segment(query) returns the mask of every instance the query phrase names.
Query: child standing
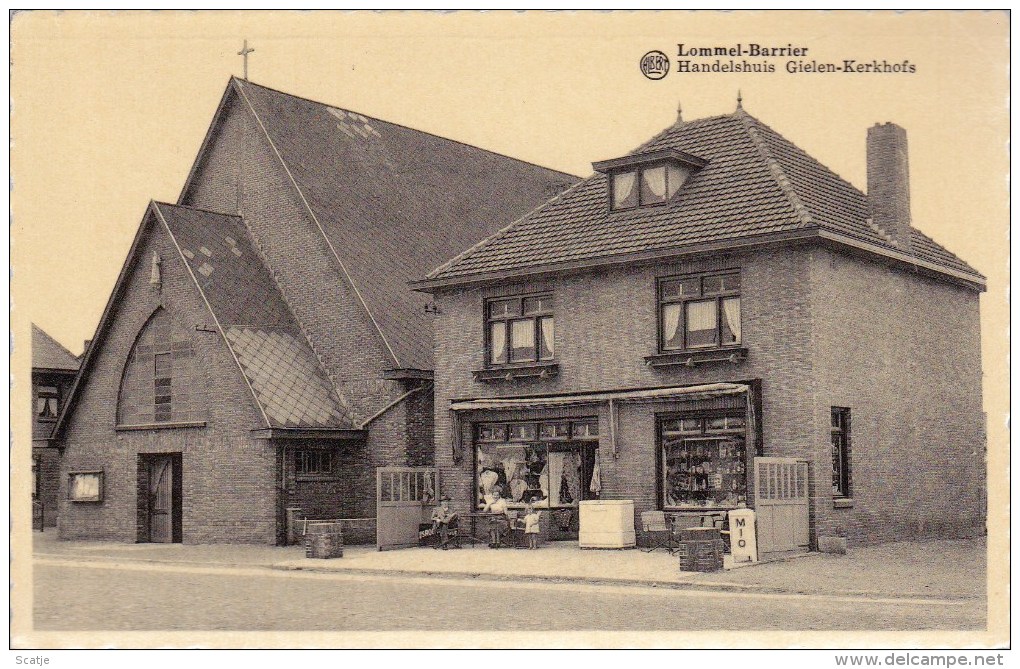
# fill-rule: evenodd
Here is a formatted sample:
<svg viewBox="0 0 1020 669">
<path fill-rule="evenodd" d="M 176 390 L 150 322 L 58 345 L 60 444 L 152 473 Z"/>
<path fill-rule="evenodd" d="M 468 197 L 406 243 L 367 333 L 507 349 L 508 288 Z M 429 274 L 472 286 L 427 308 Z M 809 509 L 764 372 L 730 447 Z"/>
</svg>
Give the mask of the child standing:
<svg viewBox="0 0 1020 669">
<path fill-rule="evenodd" d="M 527 504 L 525 511 L 525 534 L 528 539 L 528 549 L 537 549 L 537 543 L 540 530 L 540 519 L 541 515 L 540 511 L 535 510 L 531 504 Z"/>
</svg>

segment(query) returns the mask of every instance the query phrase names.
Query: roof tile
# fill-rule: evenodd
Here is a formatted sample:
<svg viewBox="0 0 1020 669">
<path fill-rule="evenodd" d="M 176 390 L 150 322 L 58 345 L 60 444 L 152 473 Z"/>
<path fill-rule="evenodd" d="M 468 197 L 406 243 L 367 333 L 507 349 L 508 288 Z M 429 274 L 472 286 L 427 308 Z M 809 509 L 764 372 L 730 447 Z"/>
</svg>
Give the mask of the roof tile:
<svg viewBox="0 0 1020 669">
<path fill-rule="evenodd" d="M 33 368 L 51 369 L 73 371 L 78 370 L 80 362 L 78 358 L 43 330 L 32 323 L 32 364 Z"/>
<path fill-rule="evenodd" d="M 428 297 L 409 290 L 407 283 L 422 276 L 440 259 L 454 256 L 578 180 L 572 176 L 430 134 L 283 93 L 236 79 L 251 103 L 362 295 L 395 355 L 398 367 L 432 369 L 431 321 L 423 310 Z"/>
<path fill-rule="evenodd" d="M 350 427 L 352 423 L 349 413 L 335 391 L 285 303 L 268 270 L 255 252 L 242 220 L 237 217 L 161 203 L 156 205 L 195 276 L 263 410 L 274 427 Z M 189 254 L 187 249 L 201 250 L 201 255 Z M 240 254 L 226 253 L 231 248 L 239 250 Z"/>
<path fill-rule="evenodd" d="M 733 241 L 755 235 L 820 228 L 829 230 L 893 251 L 902 251 L 870 219 L 866 196 L 771 128 L 741 110 L 733 114 L 697 120 L 667 129 L 637 150 L 643 152 L 673 148 L 709 160 L 666 206 L 609 212 L 607 177 L 597 173 L 426 275 L 429 280 L 448 280 L 605 258 L 643 251 L 682 249 L 700 243 Z M 980 276 L 973 268 L 915 229 L 910 252 L 921 259 L 946 268 Z"/>
</svg>

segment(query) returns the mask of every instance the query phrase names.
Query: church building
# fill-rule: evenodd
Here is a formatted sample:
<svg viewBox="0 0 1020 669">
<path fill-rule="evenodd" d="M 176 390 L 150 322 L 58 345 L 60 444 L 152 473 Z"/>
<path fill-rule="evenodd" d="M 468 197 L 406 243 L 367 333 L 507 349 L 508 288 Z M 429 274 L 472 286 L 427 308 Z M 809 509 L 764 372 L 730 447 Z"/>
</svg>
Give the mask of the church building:
<svg viewBox="0 0 1020 669">
<path fill-rule="evenodd" d="M 433 306 L 428 296 L 410 291 L 407 284 L 575 183 L 575 177 L 437 136 L 231 78 L 176 204 L 149 202 L 54 434 L 62 449 L 59 526 L 61 538 L 151 542 L 216 542 L 285 543 L 289 518 L 375 518 L 379 467 L 424 467 L 433 463 Z M 413 495 L 420 501 L 435 496 L 434 481 L 417 478 Z"/>
</svg>

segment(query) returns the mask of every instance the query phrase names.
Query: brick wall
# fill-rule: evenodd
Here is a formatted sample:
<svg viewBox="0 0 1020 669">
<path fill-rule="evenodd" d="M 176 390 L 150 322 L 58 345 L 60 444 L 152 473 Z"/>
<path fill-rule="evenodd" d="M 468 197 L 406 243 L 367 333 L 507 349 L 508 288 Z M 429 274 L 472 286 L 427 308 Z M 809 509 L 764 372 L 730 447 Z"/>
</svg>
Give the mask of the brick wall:
<svg viewBox="0 0 1020 669">
<path fill-rule="evenodd" d="M 971 532 L 984 521 L 984 445 L 981 435 L 980 358 L 976 295 L 971 291 L 808 245 L 728 257 L 597 270 L 534 283 L 446 291 L 435 296 L 442 313 L 436 317 L 436 454 L 445 490 L 463 510 L 474 493 L 470 422 L 489 420 L 531 420 L 546 417 L 542 412 L 482 412 L 464 415 L 462 463 L 454 465 L 451 446 L 453 420 L 448 409 L 451 398 L 499 397 L 761 379 L 763 455 L 808 459 L 812 547 L 819 534 L 845 534 L 857 545 L 920 535 L 951 536 Z M 741 268 L 742 343 L 749 349 L 747 361 L 662 369 L 647 367 L 642 357 L 656 352 L 656 277 L 734 267 Z M 484 367 L 483 304 L 486 297 L 554 289 L 556 298 L 556 354 L 560 375 L 550 379 L 488 384 L 473 382 L 470 371 Z M 635 512 L 657 508 L 655 414 L 681 410 L 678 402 L 620 406 L 617 458 L 609 457 L 607 408 L 599 408 L 603 471 L 603 498 L 635 499 Z M 830 406 L 852 408 L 852 472 L 855 507 L 834 509 L 831 485 Z M 954 485 L 945 486 L 947 472 L 953 472 Z"/>
<path fill-rule="evenodd" d="M 910 249 L 911 231 L 910 191 L 907 138 L 905 129 L 893 123 L 872 125 L 867 132 L 867 180 L 869 208 L 874 223 L 890 235 L 902 249 Z"/>
<path fill-rule="evenodd" d="M 156 251 L 162 256 L 162 292 L 150 285 L 147 265 L 132 269 L 124 293 L 115 306 L 109 330 L 80 392 L 76 410 L 69 418 L 63 442 L 65 447 L 60 480 L 60 537 L 68 539 L 83 538 L 134 542 L 138 536 L 138 455 L 142 453 L 183 453 L 183 540 L 187 543 L 239 542 L 274 543 L 276 528 L 276 486 L 277 468 L 275 447 L 267 441 L 252 439 L 250 430 L 264 425 L 241 374 L 219 333 L 196 331 L 196 325 L 211 327 L 212 319 L 175 248 L 161 225 L 155 224 L 136 257 L 147 259 Z M 118 391 L 125 361 L 141 328 L 159 305 L 166 309 L 175 330 L 190 333 L 195 349 L 194 362 L 203 380 L 195 389 L 206 409 L 206 427 L 119 431 L 115 429 Z M 106 478 L 103 503 L 72 503 L 67 501 L 67 471 L 101 468 Z"/>
<path fill-rule="evenodd" d="M 425 382 L 421 390 L 408 398 L 407 403 L 406 418 L 407 428 L 407 450 L 406 465 L 411 466 L 430 466 L 434 464 L 434 400 L 433 385 Z"/>
<path fill-rule="evenodd" d="M 394 366 L 379 334 L 345 277 L 265 136 L 247 107 L 234 97 L 199 169 L 198 175 L 182 204 L 205 208 L 240 211 L 260 253 L 312 347 L 355 421 L 365 420 L 394 401 L 412 386 L 381 378 L 384 371 Z M 375 516 L 375 466 L 430 463 L 433 451 L 431 391 L 427 390 L 396 406 L 371 424 L 368 443 L 342 450 L 339 463 L 346 486 L 340 508 L 346 518 Z"/>
<path fill-rule="evenodd" d="M 801 248 L 785 248 L 744 256 L 738 255 L 606 269 L 560 277 L 554 281 L 448 291 L 435 296 L 441 312 L 436 318 L 436 461 L 441 470 L 444 490 L 454 498 L 454 506 L 463 511 L 474 493 L 470 427 L 464 426 L 464 460 L 455 466 L 451 446 L 453 420 L 448 409 L 451 398 L 491 397 L 652 387 L 762 379 L 764 455 L 813 457 L 813 383 L 811 355 L 811 301 L 809 296 L 810 256 Z M 646 365 L 643 357 L 657 352 L 656 278 L 685 273 L 740 268 L 742 277 L 742 339 L 750 354 L 744 363 L 712 363 L 693 367 L 653 368 Z M 556 359 L 561 367 L 557 378 L 490 384 L 473 382 L 471 372 L 484 366 L 483 303 L 490 296 L 554 289 L 556 301 Z M 636 525 L 640 512 L 657 508 L 655 481 L 656 453 L 655 414 L 680 411 L 680 402 L 620 406 L 617 459 L 610 455 L 607 409 L 599 409 L 604 499 L 635 499 Z M 492 419 L 490 415 L 465 416 L 466 421 Z M 591 409 L 580 409 L 581 415 L 591 415 Z M 535 418 L 532 413 L 513 418 Z"/>
<path fill-rule="evenodd" d="M 834 508 L 831 497 L 819 500 L 820 533 L 847 536 L 854 545 L 921 536 L 959 536 L 983 531 L 986 473 L 981 402 L 981 372 L 978 294 L 970 290 L 827 250 L 814 251 L 811 272 L 814 299 L 817 394 L 814 411 L 819 437 L 818 458 L 825 459 L 830 444 L 825 436 L 832 405 L 851 408 L 851 467 L 853 508 Z"/>
<path fill-rule="evenodd" d="M 337 263 L 260 127 L 243 101 L 234 97 L 225 110 L 225 118 L 207 150 L 208 154 L 182 204 L 215 210 L 241 213 L 256 246 L 313 349 L 346 404 L 359 419 L 367 418 L 403 392 L 401 383 L 382 379 L 382 372 L 394 366 L 378 332 Z"/>
<path fill-rule="evenodd" d="M 301 508 L 304 517 L 322 519 L 358 517 L 357 490 L 364 485 L 360 471 L 363 467 L 357 464 L 365 459 L 365 444 L 361 442 L 346 442 L 340 443 L 324 440 L 287 440 L 279 442 L 286 452 L 286 474 L 287 506 Z M 320 477 L 298 476 L 296 472 L 296 451 L 307 449 L 328 449 L 334 454 L 334 475 Z"/>
</svg>

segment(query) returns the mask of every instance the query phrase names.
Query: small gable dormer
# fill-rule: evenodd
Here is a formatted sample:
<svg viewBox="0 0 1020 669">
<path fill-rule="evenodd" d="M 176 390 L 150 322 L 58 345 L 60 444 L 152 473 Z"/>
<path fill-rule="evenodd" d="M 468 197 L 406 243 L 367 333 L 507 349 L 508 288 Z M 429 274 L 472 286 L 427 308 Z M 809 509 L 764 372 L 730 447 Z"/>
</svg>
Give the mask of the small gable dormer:
<svg viewBox="0 0 1020 669">
<path fill-rule="evenodd" d="M 596 171 L 607 175 L 609 207 L 614 211 L 667 203 L 692 176 L 709 161 L 675 149 L 662 149 L 593 163 L 593 167 Z"/>
</svg>

